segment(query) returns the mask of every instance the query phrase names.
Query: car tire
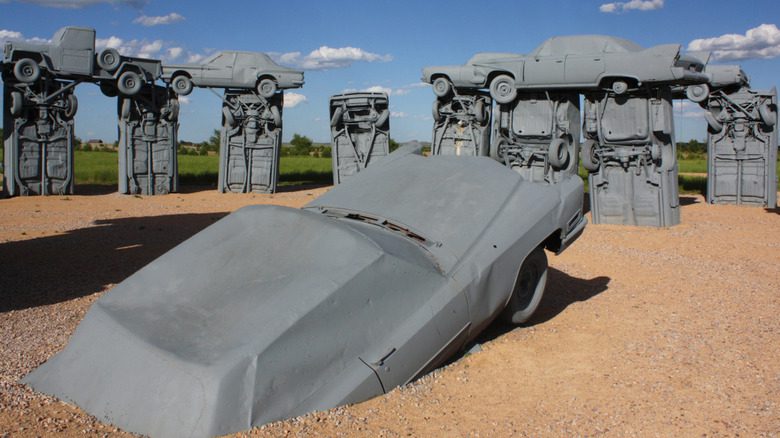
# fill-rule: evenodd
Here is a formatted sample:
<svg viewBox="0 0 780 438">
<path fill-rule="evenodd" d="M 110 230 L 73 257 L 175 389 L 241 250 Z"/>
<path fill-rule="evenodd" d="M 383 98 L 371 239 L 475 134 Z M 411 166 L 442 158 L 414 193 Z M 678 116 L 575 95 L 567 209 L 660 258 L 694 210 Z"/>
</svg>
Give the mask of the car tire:
<svg viewBox="0 0 780 438">
<path fill-rule="evenodd" d="M 264 78 L 259 81 L 256 86 L 258 94 L 262 97 L 267 99 L 273 97 L 277 90 L 277 85 L 275 81 L 269 78 Z"/>
<path fill-rule="evenodd" d="M 40 77 L 41 74 L 40 67 L 32 58 L 22 58 L 16 62 L 13 69 L 15 78 L 19 81 L 25 83 L 31 83 L 37 81 Z"/>
<path fill-rule="evenodd" d="M 436 96 L 441 97 L 445 97 L 449 95 L 452 91 L 452 87 L 451 83 L 448 78 L 444 77 L 437 77 L 432 84 L 433 91 Z"/>
<path fill-rule="evenodd" d="M 97 58 L 97 63 L 100 68 L 109 72 L 112 72 L 118 68 L 120 64 L 121 60 L 120 54 L 116 49 L 112 48 L 107 48 L 100 53 Z"/>
<path fill-rule="evenodd" d="M 72 119 L 76 115 L 78 108 L 78 101 L 76 96 L 70 93 L 65 99 L 65 104 L 64 108 L 63 115 L 65 119 Z"/>
<path fill-rule="evenodd" d="M 343 115 L 343 111 L 344 111 L 343 107 L 339 106 L 334 111 L 330 121 L 330 126 L 333 127 L 337 126 L 341 121 Z"/>
<path fill-rule="evenodd" d="M 180 108 L 180 102 L 176 99 L 169 99 L 168 110 L 163 117 L 170 122 L 176 122 L 178 119 Z"/>
<path fill-rule="evenodd" d="M 523 262 L 518 272 L 509 301 L 502 314 L 502 318 L 505 322 L 513 324 L 521 324 L 528 321 L 536 311 L 541 301 L 547 281 L 548 267 L 547 258 L 543 248 L 539 246 L 530 253 Z"/>
<path fill-rule="evenodd" d="M 615 80 L 613 83 L 612 81 L 611 88 L 615 95 L 621 95 L 625 94 L 628 90 L 629 87 L 627 82 L 623 80 Z"/>
<path fill-rule="evenodd" d="M 130 98 L 121 98 L 120 114 L 119 115 L 120 120 L 125 121 L 130 120 L 131 108 L 132 103 Z"/>
<path fill-rule="evenodd" d="M 709 96 L 709 92 L 710 90 L 708 84 L 697 84 L 686 87 L 686 97 L 693 102 L 700 103 L 706 100 Z"/>
<path fill-rule="evenodd" d="M 658 160 L 662 158 L 661 149 L 661 145 L 660 147 L 657 143 L 653 143 L 650 148 L 650 152 L 651 160 L 658 162 Z"/>
<path fill-rule="evenodd" d="M 375 126 L 379 127 L 384 126 L 387 122 L 389 118 L 390 114 L 389 110 L 385 109 L 380 113 L 375 123 Z"/>
<path fill-rule="evenodd" d="M 224 106 L 222 107 L 223 125 L 226 127 L 231 128 L 235 126 L 235 119 L 231 111 L 228 107 Z"/>
<path fill-rule="evenodd" d="M 568 143 L 564 138 L 554 138 L 551 142 L 548 148 L 548 161 L 554 169 L 559 170 L 564 168 L 569 158 Z"/>
<path fill-rule="evenodd" d="M 493 79 L 490 84 L 490 95 L 498 104 L 506 104 L 511 102 L 517 97 L 517 91 L 514 80 L 510 75 L 502 74 Z"/>
<path fill-rule="evenodd" d="M 676 162 L 676 158 L 673 152 L 673 148 L 668 145 L 664 146 L 661 146 L 661 156 L 660 161 L 658 164 L 658 169 L 662 172 L 664 172 L 672 170 Z"/>
<path fill-rule="evenodd" d="M 719 121 L 717 119 L 710 111 L 706 110 L 704 112 L 704 117 L 707 122 L 709 128 L 712 133 L 718 133 L 722 132 L 723 128 L 723 124 Z"/>
<path fill-rule="evenodd" d="M 179 74 L 171 79 L 171 86 L 174 92 L 175 93 L 180 96 L 187 96 L 192 92 L 193 88 L 193 84 L 191 79 L 187 76 L 183 74 Z"/>
<path fill-rule="evenodd" d="M 499 137 L 491 142 L 489 149 L 489 156 L 493 159 L 503 164 L 504 164 L 504 160 L 500 153 L 501 147 L 507 142 L 503 138 Z"/>
<path fill-rule="evenodd" d="M 22 93 L 17 91 L 12 91 L 10 94 L 10 101 L 9 110 L 11 115 L 15 117 L 21 115 L 23 108 L 24 101 Z"/>
<path fill-rule="evenodd" d="M 596 156 L 597 142 L 592 139 L 588 139 L 583 143 L 580 154 L 581 161 L 584 168 L 590 172 L 594 172 L 598 170 L 600 166 L 600 161 L 597 155 Z"/>
<path fill-rule="evenodd" d="M 763 124 L 769 127 L 773 127 L 777 122 L 777 115 L 775 111 L 773 111 L 769 105 L 770 104 L 764 104 L 759 106 L 758 110 L 761 121 Z"/>
<path fill-rule="evenodd" d="M 143 84 L 143 80 L 139 74 L 133 71 L 126 71 L 121 74 L 117 80 L 117 90 L 124 95 L 129 96 L 133 96 L 137 94 L 140 90 Z"/>
<path fill-rule="evenodd" d="M 475 103 L 474 108 L 475 120 L 483 127 L 488 119 L 487 114 L 485 107 L 484 101 L 479 100 Z"/>
<path fill-rule="evenodd" d="M 277 106 L 271 106 L 270 109 L 271 117 L 273 122 L 276 127 L 281 126 L 282 121 L 281 114 Z"/>
</svg>

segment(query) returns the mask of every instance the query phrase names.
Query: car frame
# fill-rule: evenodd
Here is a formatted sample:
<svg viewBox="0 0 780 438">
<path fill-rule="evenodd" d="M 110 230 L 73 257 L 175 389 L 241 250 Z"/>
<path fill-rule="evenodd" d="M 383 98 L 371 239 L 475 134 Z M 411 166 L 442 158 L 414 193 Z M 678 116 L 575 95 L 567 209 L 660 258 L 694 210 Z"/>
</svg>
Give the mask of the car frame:
<svg viewBox="0 0 780 438">
<path fill-rule="evenodd" d="M 267 54 L 259 52 L 237 51 L 228 50 L 214 53 L 201 62 L 194 64 L 174 64 L 162 66 L 162 79 L 172 85 L 173 91 L 180 95 L 187 95 L 191 93 L 193 86 L 201 87 L 249 89 L 254 89 L 261 97 L 270 98 L 279 90 L 294 88 L 300 88 L 304 83 L 304 72 L 276 64 Z"/>
<path fill-rule="evenodd" d="M 37 390 L 74 402 L 96 417 L 133 432 L 155 436 L 181 435 L 208 436 L 232 433 L 272 421 L 365 400 L 412 381 L 441 365 L 499 316 L 513 323 L 527 322 L 539 304 L 547 281 L 546 249 L 560 253 L 579 236 L 585 226 L 582 180 L 575 176 L 553 184 L 531 182 L 489 157 L 420 156 L 420 145 L 404 147 L 300 209 L 266 205 L 246 207 L 213 224 L 116 286 L 93 305 L 64 350 L 23 379 Z"/>
<path fill-rule="evenodd" d="M 604 35 L 556 36 L 545 41 L 528 55 L 508 53 L 477 53 L 463 66 L 434 66 L 424 68 L 422 81 L 433 85 L 433 91 L 438 96 L 445 96 L 452 92 L 452 88 L 488 88 L 493 99 L 501 105 L 514 100 L 518 90 L 556 89 L 609 90 L 617 94 L 622 94 L 647 84 L 702 84 L 708 82 L 708 75 L 702 72 L 709 55 L 702 53 L 681 54 L 681 46 L 677 44 L 660 45 L 645 49 L 628 40 Z"/>
</svg>

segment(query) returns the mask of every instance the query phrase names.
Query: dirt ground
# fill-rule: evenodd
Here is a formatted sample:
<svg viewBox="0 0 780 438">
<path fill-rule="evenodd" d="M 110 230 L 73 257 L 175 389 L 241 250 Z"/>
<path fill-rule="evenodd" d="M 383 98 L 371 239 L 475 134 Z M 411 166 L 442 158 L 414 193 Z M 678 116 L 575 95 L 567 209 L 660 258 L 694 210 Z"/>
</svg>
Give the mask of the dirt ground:
<svg viewBox="0 0 780 438">
<path fill-rule="evenodd" d="M 560 257 L 548 253 L 551 269 L 547 290 L 537 314 L 523 328 L 494 324 L 479 338 L 480 349 L 403 388 L 359 404 L 266 425 L 248 432 L 253 436 L 315 436 L 420 437 L 461 436 L 780 436 L 780 209 L 706 205 L 702 197 L 682 195 L 682 225 L 667 229 L 589 225 L 580 239 Z M 0 436 L 86 436 L 122 435 L 114 426 L 101 424 L 75 407 L 35 393 L 16 381 L 62 348 L 90 305 L 105 291 L 186 238 L 243 205 L 266 203 L 301 206 L 328 188 L 299 189 L 273 195 L 227 195 L 208 190 L 154 197 L 125 196 L 80 186 L 83 195 L 0 199 Z"/>
</svg>

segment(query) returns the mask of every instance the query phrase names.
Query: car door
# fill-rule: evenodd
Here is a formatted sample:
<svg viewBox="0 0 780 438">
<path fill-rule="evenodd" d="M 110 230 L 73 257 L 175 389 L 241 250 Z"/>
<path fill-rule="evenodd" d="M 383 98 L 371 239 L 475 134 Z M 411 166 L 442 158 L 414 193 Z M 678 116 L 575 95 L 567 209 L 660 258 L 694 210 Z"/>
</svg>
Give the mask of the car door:
<svg viewBox="0 0 780 438">
<path fill-rule="evenodd" d="M 541 86 L 545 85 L 556 86 L 564 85 L 564 80 L 565 56 L 532 56 L 526 60 L 524 68 L 524 84 L 531 86 Z"/>
<path fill-rule="evenodd" d="M 595 54 L 571 54 L 566 56 L 565 63 L 565 81 L 570 84 L 597 85 L 599 77 L 605 70 L 604 53 L 597 53 Z"/>
<path fill-rule="evenodd" d="M 235 53 L 223 52 L 213 58 L 204 66 L 203 77 L 203 85 L 212 86 L 232 86 L 233 78 L 233 71 L 236 54 Z"/>
</svg>

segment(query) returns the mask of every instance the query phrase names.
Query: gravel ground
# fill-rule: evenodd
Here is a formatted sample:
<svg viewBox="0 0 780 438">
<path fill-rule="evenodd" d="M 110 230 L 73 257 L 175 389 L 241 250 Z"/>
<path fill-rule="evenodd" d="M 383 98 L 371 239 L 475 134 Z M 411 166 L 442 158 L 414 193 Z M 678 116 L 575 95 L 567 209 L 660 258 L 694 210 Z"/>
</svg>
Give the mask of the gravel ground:
<svg viewBox="0 0 780 438">
<path fill-rule="evenodd" d="M 700 196 L 681 196 L 683 224 L 669 229 L 591 225 L 571 248 L 558 258 L 549 253 L 551 270 L 547 291 L 536 316 L 523 328 L 494 324 L 477 340 L 481 348 L 409 385 L 363 403 L 266 425 L 248 432 L 251 436 L 379 436 L 654 436 L 780 436 L 780 298 L 780 210 L 706 205 Z M 0 436 L 99 436 L 124 434 L 113 426 L 100 423 L 77 408 L 31 391 L 16 381 L 62 348 L 90 305 L 108 289 L 172 247 L 229 212 L 245 205 L 267 203 L 299 207 L 328 189 L 305 189 L 270 195 L 222 195 L 210 190 L 155 197 L 123 196 L 82 188 L 88 195 L 0 199 Z"/>
</svg>

